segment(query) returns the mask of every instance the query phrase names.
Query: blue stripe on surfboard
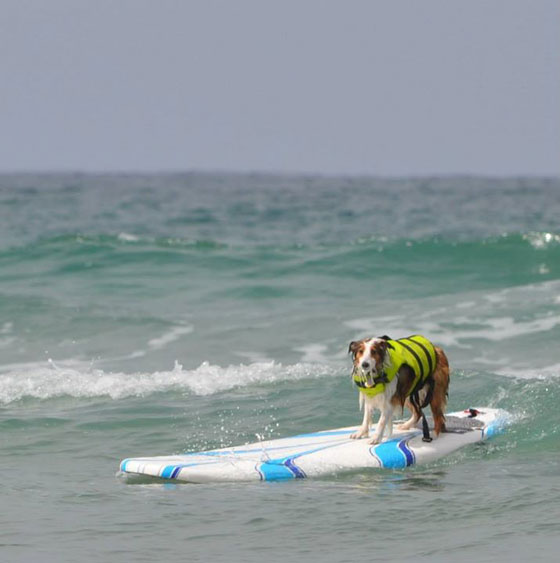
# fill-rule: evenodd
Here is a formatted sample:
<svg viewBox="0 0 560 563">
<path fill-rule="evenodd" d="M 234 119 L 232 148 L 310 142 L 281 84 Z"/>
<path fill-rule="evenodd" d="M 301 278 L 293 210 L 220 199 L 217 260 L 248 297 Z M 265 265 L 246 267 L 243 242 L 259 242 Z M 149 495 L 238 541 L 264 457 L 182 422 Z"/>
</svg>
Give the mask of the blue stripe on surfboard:
<svg viewBox="0 0 560 563">
<path fill-rule="evenodd" d="M 381 467 L 394 469 L 397 468 L 403 468 L 413 464 L 415 460 L 413 452 L 408 448 L 408 440 L 413 436 L 420 433 L 416 433 L 402 438 L 398 438 L 387 441 L 375 446 L 370 449 L 371 454 L 379 460 Z"/>
<path fill-rule="evenodd" d="M 160 472 L 159 477 L 169 479 L 175 479 L 179 473 L 182 468 L 190 467 L 212 465 L 219 463 L 220 462 L 210 462 L 208 463 L 201 463 L 179 464 L 174 464 L 165 466 Z"/>
<path fill-rule="evenodd" d="M 306 476 L 305 472 L 300 468 L 296 465 L 293 458 L 288 458 L 290 459 L 286 460 L 285 464 L 294 474 L 296 478 L 305 478 Z"/>
<path fill-rule="evenodd" d="M 322 431 L 297 435 L 292 437 L 294 439 L 315 437 L 332 436 L 341 436 L 346 434 L 350 434 L 356 431 L 358 428 L 349 428 L 344 430 Z"/>
<path fill-rule="evenodd" d="M 316 445 L 312 442 L 308 443 L 297 444 L 291 443 L 286 445 L 269 447 L 264 446 L 250 449 L 239 449 L 236 447 L 226 450 L 219 450 L 196 452 L 188 452 L 180 455 L 187 456 L 206 456 L 210 457 L 231 456 L 253 453 L 263 453 L 280 450 L 301 448 Z M 285 439 L 292 439 L 305 437 L 339 435 L 346 435 L 350 436 L 352 429 L 343 432 L 319 433 L 290 437 Z M 337 445 L 345 442 L 340 440 L 332 442 L 325 442 L 322 444 L 332 444 Z M 348 442 L 352 439 L 348 438 Z"/>
<path fill-rule="evenodd" d="M 415 463 L 415 458 L 414 453 L 408 446 L 408 440 L 401 440 L 398 445 L 399 449 L 403 452 L 406 458 L 406 465 L 409 466 Z"/>
<path fill-rule="evenodd" d="M 297 466 L 294 460 L 302 456 L 326 449 L 343 445 L 338 442 L 334 444 L 324 444 L 318 447 L 285 457 L 268 460 L 257 465 L 256 469 L 261 476 L 261 479 L 272 481 L 306 477 L 305 472 Z M 159 474 L 160 478 L 175 479 L 183 468 L 217 464 L 221 462 L 217 460 L 216 461 L 170 464 L 164 467 Z"/>
<path fill-rule="evenodd" d="M 227 457 L 234 458 L 238 455 L 255 453 L 266 454 L 273 451 L 292 450 L 296 448 L 314 447 L 291 455 L 262 462 L 277 467 L 285 464 L 287 460 L 292 460 L 296 458 L 329 448 L 337 447 L 351 441 L 349 437 L 348 440 L 337 440 L 326 442 L 319 444 L 310 443 L 298 444 L 291 444 L 266 448 L 264 447 L 242 450 L 238 449 L 195 452 L 184 454 L 185 457 L 191 457 L 222 458 Z M 219 461 L 211 462 L 204 461 L 194 462 L 188 463 L 171 463 L 164 467 L 160 475 L 162 478 L 175 478 L 178 471 L 173 475 L 176 468 L 189 467 L 214 463 L 219 463 Z M 324 436 L 334 436 L 349 435 L 350 429 L 348 430 L 309 434 L 299 436 L 301 437 Z M 289 475 L 285 472 L 280 475 L 276 476 L 277 470 L 269 472 L 273 479 L 281 478 L 283 474 L 285 478 L 294 478 L 292 474 Z M 121 469 L 123 472 L 127 471 L 127 463 L 136 459 L 129 458 L 121 461 Z M 405 451 L 401 450 L 405 458 L 412 456 L 412 459 L 410 463 L 414 463 L 413 454 L 407 447 Z M 148 458 L 142 461 L 153 461 Z M 404 438 L 410 438 L 409 434 Z"/>
<path fill-rule="evenodd" d="M 313 449 L 291 455 L 286 457 L 268 460 L 257 465 L 256 467 L 261 476 L 261 480 L 271 481 L 298 478 L 306 478 L 305 472 L 297 466 L 294 460 L 301 457 L 320 451 L 337 447 L 345 444 L 338 442 L 333 444 L 324 444 Z"/>
<path fill-rule="evenodd" d="M 276 481 L 292 479 L 296 478 L 296 474 L 292 470 L 291 468 L 283 464 L 265 463 L 256 466 L 256 468 L 261 477 L 261 480 L 268 481 Z"/>
<path fill-rule="evenodd" d="M 212 457 L 242 455 L 252 453 L 258 453 L 276 451 L 284 449 L 291 449 L 305 447 L 314 445 L 312 442 L 311 443 L 297 444 L 291 443 L 286 445 L 269 447 L 264 446 L 250 449 L 238 449 L 238 447 L 233 447 L 227 450 L 216 450 L 196 452 L 187 452 L 181 455 L 188 456 L 207 456 Z M 356 428 L 350 428 L 343 430 L 339 430 L 302 434 L 281 439 L 282 440 L 294 440 L 304 438 L 317 438 L 333 436 L 349 436 L 358 429 Z M 335 444 L 339 444 L 338 440 Z M 352 439 L 348 438 L 349 442 Z"/>
<path fill-rule="evenodd" d="M 257 465 L 256 468 L 260 475 L 262 480 L 269 481 L 274 481 L 290 479 L 301 479 L 306 477 L 305 472 L 295 464 L 294 457 L 288 457 L 282 459 L 274 460 L 270 460 Z"/>
<path fill-rule="evenodd" d="M 264 471 L 267 475 L 266 480 L 275 480 L 283 478 L 300 478 L 305 477 L 304 472 L 292 463 L 292 460 L 301 456 L 325 449 L 335 447 L 346 443 L 337 441 L 333 443 L 324 443 L 319 446 L 289 456 L 268 460 L 262 463 L 274 466 L 268 473 L 266 466 Z M 188 463 L 170 463 L 164 466 L 159 475 L 160 477 L 168 479 L 175 479 L 182 468 L 216 464 L 221 462 L 220 458 L 227 456 L 234 458 L 240 451 L 233 451 L 229 451 L 203 452 L 190 454 L 186 454 L 190 457 L 198 455 L 211 458 L 219 458 L 214 461 L 195 461 Z M 153 462 L 154 460 L 140 458 L 136 460 L 132 458 L 121 461 L 121 470 L 126 473 L 128 463 L 132 461 Z M 268 451 L 293 448 L 293 446 L 284 446 L 282 447 L 270 448 L 267 450 L 260 449 L 248 450 L 243 451 L 249 453 L 268 453 Z M 278 467 L 287 464 L 291 469 L 290 474 L 286 473 L 283 469 L 278 470 Z M 310 446 L 315 444 L 302 444 L 298 447 Z"/>
</svg>

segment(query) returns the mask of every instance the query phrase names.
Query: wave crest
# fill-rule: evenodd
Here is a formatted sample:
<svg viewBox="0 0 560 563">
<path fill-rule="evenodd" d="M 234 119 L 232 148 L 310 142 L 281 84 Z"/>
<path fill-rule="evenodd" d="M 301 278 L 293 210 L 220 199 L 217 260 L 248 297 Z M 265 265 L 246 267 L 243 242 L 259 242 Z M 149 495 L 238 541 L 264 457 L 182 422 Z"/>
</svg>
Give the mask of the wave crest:
<svg viewBox="0 0 560 563">
<path fill-rule="evenodd" d="M 319 372 L 316 365 L 303 363 L 285 366 L 275 362 L 259 362 L 246 365 L 233 365 L 222 367 L 205 362 L 193 370 L 186 370 L 176 361 L 172 370 L 150 373 L 137 373 L 105 372 L 101 369 L 57 365 L 50 359 L 47 364 L 31 365 L 24 368 L 16 368 L 0 375 L 0 403 L 9 404 L 27 398 L 45 400 L 62 397 L 86 398 L 107 397 L 116 400 L 131 397 L 141 397 L 161 392 L 176 391 L 198 395 L 210 395 L 240 387 L 267 384 L 282 381 L 341 375 L 340 371 L 323 365 Z"/>
</svg>

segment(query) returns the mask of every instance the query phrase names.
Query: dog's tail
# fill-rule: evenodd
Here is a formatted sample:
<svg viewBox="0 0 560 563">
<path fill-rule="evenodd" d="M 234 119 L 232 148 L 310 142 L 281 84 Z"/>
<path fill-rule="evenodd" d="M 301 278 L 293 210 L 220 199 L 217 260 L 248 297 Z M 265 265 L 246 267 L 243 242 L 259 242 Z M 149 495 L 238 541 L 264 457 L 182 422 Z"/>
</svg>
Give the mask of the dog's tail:
<svg viewBox="0 0 560 563">
<path fill-rule="evenodd" d="M 434 431 L 436 436 L 445 431 L 445 419 L 444 414 L 447 403 L 450 375 L 450 371 L 448 359 L 442 349 L 435 347 L 436 357 L 436 367 L 433 374 L 434 382 L 433 392 L 430 402 L 430 407 L 432 412 L 434 423 Z"/>
</svg>

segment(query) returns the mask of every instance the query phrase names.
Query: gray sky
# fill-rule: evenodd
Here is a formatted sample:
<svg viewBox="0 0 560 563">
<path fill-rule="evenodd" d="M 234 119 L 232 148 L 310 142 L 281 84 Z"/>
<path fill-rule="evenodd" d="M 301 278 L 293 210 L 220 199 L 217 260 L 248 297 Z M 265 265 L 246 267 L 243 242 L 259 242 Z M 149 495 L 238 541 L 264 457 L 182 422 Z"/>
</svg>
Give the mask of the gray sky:
<svg viewBox="0 0 560 563">
<path fill-rule="evenodd" d="M 401 1 L 223 0 L 180 1 L 164 0 L 0 0 L 0 170 L 246 170 L 390 175 L 435 174 L 560 175 L 560 3 L 556 0 L 419 0 Z"/>
</svg>

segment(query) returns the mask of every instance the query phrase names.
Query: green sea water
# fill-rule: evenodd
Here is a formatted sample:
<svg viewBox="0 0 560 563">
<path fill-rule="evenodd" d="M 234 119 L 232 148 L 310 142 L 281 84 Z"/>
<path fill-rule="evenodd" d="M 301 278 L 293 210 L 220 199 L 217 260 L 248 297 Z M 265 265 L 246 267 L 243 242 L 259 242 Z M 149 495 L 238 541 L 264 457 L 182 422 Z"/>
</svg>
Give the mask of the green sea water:
<svg viewBox="0 0 560 563">
<path fill-rule="evenodd" d="M 413 560 L 449 561 L 556 560 L 560 532 L 560 180 L 552 178 L 448 178 L 396 179 L 189 173 L 185 174 L 26 174 L 0 175 L 0 561 L 127 561 L 399 561 Z M 434 464 L 395 471 L 369 471 L 287 483 L 204 486 L 127 479 L 116 473 L 122 458 L 188 452 L 359 423 L 357 393 L 350 383 L 349 340 L 386 333 L 395 338 L 420 332 L 444 348 L 452 365 L 449 410 L 481 405 L 508 409 L 515 417 L 509 431 L 487 443 L 469 447 Z"/>
</svg>

